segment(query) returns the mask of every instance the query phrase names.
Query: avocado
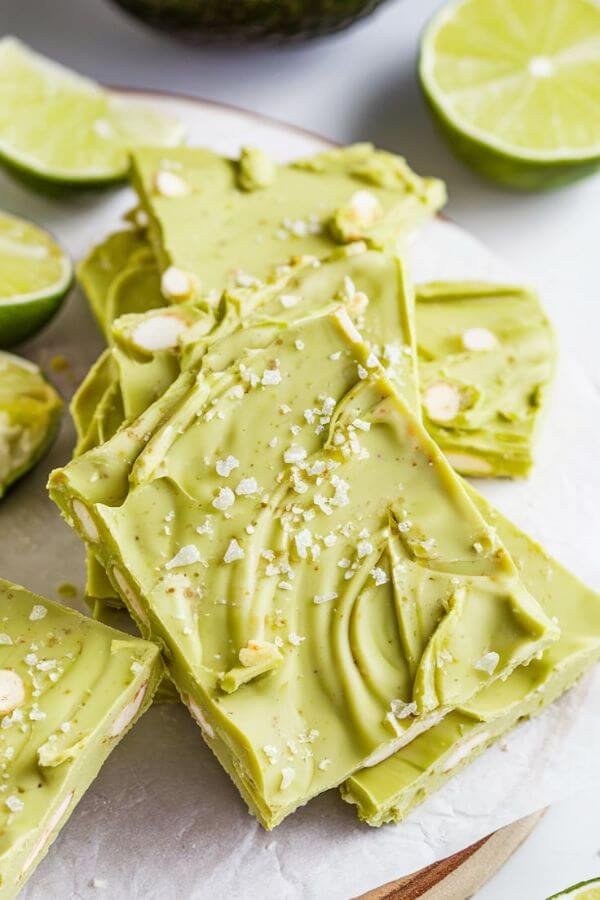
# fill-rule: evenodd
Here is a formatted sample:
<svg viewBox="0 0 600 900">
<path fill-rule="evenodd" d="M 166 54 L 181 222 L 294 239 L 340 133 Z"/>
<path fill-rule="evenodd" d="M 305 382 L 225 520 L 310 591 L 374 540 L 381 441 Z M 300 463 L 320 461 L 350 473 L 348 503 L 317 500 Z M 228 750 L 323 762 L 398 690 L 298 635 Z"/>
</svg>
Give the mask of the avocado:
<svg viewBox="0 0 600 900">
<path fill-rule="evenodd" d="M 281 39 L 304 39 L 341 30 L 371 12 L 385 0 L 114 0 L 119 6 L 148 24 L 185 40 L 199 41 L 206 38 L 251 40 L 269 36 Z"/>
</svg>

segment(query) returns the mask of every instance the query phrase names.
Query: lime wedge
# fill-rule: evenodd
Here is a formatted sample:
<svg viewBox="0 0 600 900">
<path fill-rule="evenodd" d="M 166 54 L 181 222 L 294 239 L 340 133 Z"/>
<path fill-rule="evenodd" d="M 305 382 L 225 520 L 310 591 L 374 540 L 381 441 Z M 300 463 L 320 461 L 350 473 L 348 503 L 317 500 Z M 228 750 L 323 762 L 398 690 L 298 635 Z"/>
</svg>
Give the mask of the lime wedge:
<svg viewBox="0 0 600 900">
<path fill-rule="evenodd" d="M 578 900 L 600 900 L 600 877 L 586 881 L 580 882 L 558 893 L 551 896 L 546 900 L 557 900 L 568 897 L 571 900 L 578 897 Z"/>
<path fill-rule="evenodd" d="M 44 230 L 22 219 L 0 212 L 0 347 L 5 348 L 26 339 L 38 331 L 56 312 L 70 287 L 73 276 L 72 266 L 68 255 Z"/>
<path fill-rule="evenodd" d="M 56 391 L 43 377 L 38 367 L 28 361 L 14 355 L 0 351 L 0 498 L 11 484 L 31 469 L 49 447 L 56 433 L 60 419 L 62 402 Z"/>
<path fill-rule="evenodd" d="M 558 186 L 595 171 L 600 165 L 600 5 L 594 0 L 562 0 L 553 4 L 539 0 L 455 0 L 444 7 L 429 24 L 422 40 L 419 73 L 425 96 L 439 125 L 457 154 L 479 172 L 501 183 L 523 189 L 543 189 Z"/>
<path fill-rule="evenodd" d="M 16 39 L 8 37 L 0 40 L 0 159 L 13 171 L 40 185 L 91 186 L 111 182 L 125 177 L 129 166 L 128 151 L 132 146 L 143 145 L 173 146 L 181 141 L 184 132 L 178 120 L 140 104 L 127 103 L 111 95 L 92 82 L 35 53 Z"/>
</svg>

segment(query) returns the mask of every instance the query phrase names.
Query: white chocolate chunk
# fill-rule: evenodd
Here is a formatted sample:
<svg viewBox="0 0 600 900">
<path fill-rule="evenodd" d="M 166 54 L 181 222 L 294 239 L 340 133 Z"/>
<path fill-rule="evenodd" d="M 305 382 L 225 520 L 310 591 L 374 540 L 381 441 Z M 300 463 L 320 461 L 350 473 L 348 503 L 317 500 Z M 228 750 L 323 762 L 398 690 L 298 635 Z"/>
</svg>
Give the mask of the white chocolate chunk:
<svg viewBox="0 0 600 900">
<path fill-rule="evenodd" d="M 383 209 L 377 197 L 369 191 L 365 190 L 359 190 L 354 193 L 350 199 L 349 207 L 350 207 L 354 221 L 362 227 L 371 227 L 383 214 Z"/>
<path fill-rule="evenodd" d="M 143 702 L 147 687 L 147 682 L 140 687 L 132 700 L 123 708 L 114 721 L 108 733 L 108 737 L 117 737 L 123 733 L 131 723 L 137 714 Z"/>
<path fill-rule="evenodd" d="M 488 329 L 484 327 L 473 327 L 464 331 L 462 335 L 462 342 L 465 349 L 476 352 L 493 350 L 497 346 L 498 342 L 496 336 Z"/>
<path fill-rule="evenodd" d="M 99 534 L 98 529 L 89 511 L 83 502 L 76 498 L 74 498 L 71 505 L 73 513 L 77 520 L 86 538 L 93 542 L 99 542 Z"/>
<path fill-rule="evenodd" d="M 148 627 L 149 625 L 149 620 L 138 599 L 134 591 L 119 568 L 115 566 L 112 570 L 113 576 L 117 584 L 118 589 L 123 595 L 139 619 Z"/>
<path fill-rule="evenodd" d="M 460 393 L 457 387 L 446 382 L 437 382 L 427 388 L 424 394 L 423 401 L 427 414 L 432 421 L 441 422 L 449 422 L 456 418 L 460 410 Z"/>
<path fill-rule="evenodd" d="M 186 703 L 192 716 L 206 737 L 213 739 L 215 735 L 214 730 L 207 720 L 199 707 L 192 698 L 192 697 L 188 695 Z"/>
<path fill-rule="evenodd" d="M 192 298 L 196 294 L 197 282 L 195 276 L 188 272 L 175 266 L 170 266 L 162 273 L 161 280 L 161 292 L 166 300 L 175 300 L 180 301 Z"/>
<path fill-rule="evenodd" d="M 449 463 L 459 472 L 464 474 L 479 475 L 491 475 L 493 471 L 492 465 L 486 460 L 467 453 L 457 452 L 448 452 L 445 454 Z"/>
<path fill-rule="evenodd" d="M 134 344 L 144 350 L 152 352 L 176 347 L 179 335 L 185 330 L 186 325 L 178 316 L 165 314 L 150 317 L 141 322 L 134 330 L 131 337 Z"/>
<path fill-rule="evenodd" d="M 25 689 L 23 681 L 17 673 L 9 669 L 2 669 L 0 672 L 0 714 L 8 714 L 25 702 Z"/>
<path fill-rule="evenodd" d="M 156 173 L 154 181 L 156 191 L 162 196 L 171 198 L 185 196 L 188 192 L 188 187 L 185 181 L 178 175 L 172 172 L 161 169 Z"/>
<path fill-rule="evenodd" d="M 239 661 L 245 667 L 250 667 L 265 663 L 276 662 L 281 659 L 281 655 L 277 647 L 273 643 L 266 641 L 249 640 L 246 646 L 240 649 L 239 654 Z"/>
<path fill-rule="evenodd" d="M 490 738 L 489 732 L 484 730 L 462 743 L 452 752 L 448 755 L 444 761 L 442 770 L 443 774 L 449 772 L 470 756 L 477 748 L 485 744 Z"/>
<path fill-rule="evenodd" d="M 494 651 L 490 651 L 482 656 L 475 664 L 475 669 L 482 671 L 491 676 L 495 670 L 499 662 L 500 658 L 498 653 Z"/>
<path fill-rule="evenodd" d="M 43 851 L 51 839 L 53 834 L 65 815 L 74 797 L 74 791 L 70 791 L 63 799 L 57 808 L 51 815 L 49 820 L 45 826 L 39 839 L 35 844 L 25 862 L 21 872 L 21 876 L 25 874 Z"/>
</svg>

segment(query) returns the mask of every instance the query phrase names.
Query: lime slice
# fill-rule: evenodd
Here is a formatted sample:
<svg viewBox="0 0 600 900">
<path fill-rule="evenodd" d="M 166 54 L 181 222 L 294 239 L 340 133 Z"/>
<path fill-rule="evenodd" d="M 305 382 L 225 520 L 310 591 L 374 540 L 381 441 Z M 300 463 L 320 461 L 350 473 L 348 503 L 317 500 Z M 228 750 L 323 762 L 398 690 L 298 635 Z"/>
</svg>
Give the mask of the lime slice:
<svg viewBox="0 0 600 900">
<path fill-rule="evenodd" d="M 600 166 L 600 5 L 594 0 L 563 0 L 551 4 L 542 0 L 455 0 L 444 7 L 428 25 L 422 41 L 419 71 L 422 87 L 439 125 L 457 154 L 481 173 L 504 184 L 523 189 L 543 189 L 557 186 L 595 171 Z"/>
<path fill-rule="evenodd" d="M 139 145 L 158 145 L 173 146 L 182 140 L 183 130 L 179 120 L 139 104 L 127 103 L 111 95 L 96 84 L 35 53 L 14 38 L 0 39 L 0 158 L 10 168 L 33 182 L 69 186 L 90 186 L 118 180 L 126 175 L 129 166 L 128 148 Z"/>
<path fill-rule="evenodd" d="M 47 232 L 25 220 L 0 212 L 0 348 L 9 347 L 33 335 L 54 315 L 72 284 L 73 272 L 69 257 Z"/>
<path fill-rule="evenodd" d="M 0 351 L 0 498 L 11 484 L 31 469 L 49 447 L 56 433 L 60 419 L 62 402 L 56 391 L 43 377 L 38 367 L 28 361 L 14 355 Z"/>
<path fill-rule="evenodd" d="M 578 897 L 578 900 L 600 900 L 600 877 L 586 881 L 580 882 L 558 893 L 551 896 L 546 900 L 558 900 L 567 897 L 571 900 Z"/>
</svg>

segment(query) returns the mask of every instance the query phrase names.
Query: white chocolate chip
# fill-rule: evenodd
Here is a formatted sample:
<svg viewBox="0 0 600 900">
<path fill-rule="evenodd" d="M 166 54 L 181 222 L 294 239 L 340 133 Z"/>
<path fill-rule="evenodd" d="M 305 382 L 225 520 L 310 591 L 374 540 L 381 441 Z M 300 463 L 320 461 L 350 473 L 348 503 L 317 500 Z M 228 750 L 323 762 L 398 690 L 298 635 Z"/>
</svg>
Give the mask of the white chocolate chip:
<svg viewBox="0 0 600 900">
<path fill-rule="evenodd" d="M 195 295 L 197 287 L 197 281 L 194 275 L 186 271 L 175 266 L 170 266 L 162 273 L 161 280 L 161 294 L 168 300 L 175 300 L 180 301 L 190 299 Z"/>
<path fill-rule="evenodd" d="M 93 542 L 98 542 L 100 536 L 96 525 L 88 509 L 83 502 L 76 498 L 74 498 L 71 505 L 73 513 L 77 520 L 86 538 Z"/>
<path fill-rule="evenodd" d="M 213 739 L 216 736 L 212 727 L 205 717 L 203 713 L 192 697 L 188 695 L 186 702 L 192 716 L 207 738 Z"/>
<path fill-rule="evenodd" d="M 74 796 L 74 791 L 70 791 L 63 799 L 53 813 L 45 826 L 39 839 L 32 849 L 25 862 L 21 871 L 21 877 L 26 873 L 42 852 L 52 837 L 53 833 L 64 817 Z"/>
<path fill-rule="evenodd" d="M 25 689 L 23 681 L 17 673 L 9 669 L 2 669 L 0 672 L 0 714 L 8 714 L 21 705 L 22 705 L 25 699 Z"/>
<path fill-rule="evenodd" d="M 491 475 L 493 472 L 493 468 L 489 461 L 479 457 L 476 457 L 470 454 L 458 452 L 448 452 L 445 454 L 448 461 L 458 472 L 469 475 Z"/>
<path fill-rule="evenodd" d="M 456 418 L 460 410 L 460 393 L 457 387 L 446 382 L 437 382 L 427 388 L 424 394 L 423 401 L 428 416 L 432 421 L 443 422 L 449 422 Z"/>
<path fill-rule="evenodd" d="M 484 327 L 473 327 L 464 331 L 462 335 L 462 342 L 465 349 L 476 352 L 493 350 L 497 346 L 498 342 L 496 336 L 488 329 Z"/>
<path fill-rule="evenodd" d="M 156 191 L 162 196 L 171 198 L 185 196 L 188 192 L 188 187 L 185 181 L 178 175 L 172 172 L 161 169 L 155 175 L 154 183 Z"/>
<path fill-rule="evenodd" d="M 131 337 L 134 344 L 144 350 L 151 351 L 163 350 L 176 347 L 179 335 L 185 330 L 186 324 L 176 315 L 165 314 L 148 317 L 135 328 Z"/>
<path fill-rule="evenodd" d="M 118 737 L 124 732 L 131 723 L 137 714 L 141 706 L 145 696 L 147 687 L 147 682 L 141 685 L 134 697 L 121 711 L 117 716 L 108 732 L 108 737 Z"/>
<path fill-rule="evenodd" d="M 123 595 L 139 619 L 149 628 L 149 620 L 138 599 L 134 591 L 119 568 L 115 566 L 112 570 L 113 576 L 117 584 L 118 589 Z"/>
</svg>

